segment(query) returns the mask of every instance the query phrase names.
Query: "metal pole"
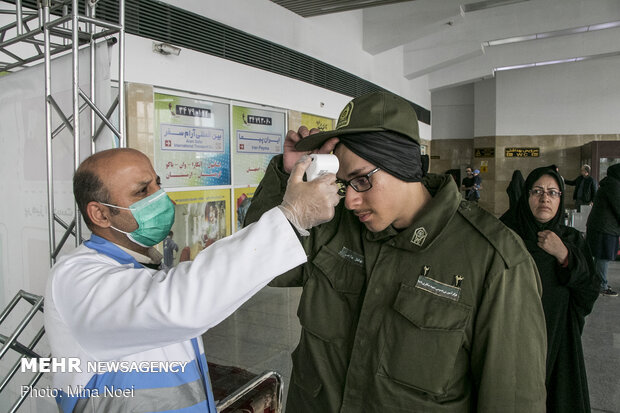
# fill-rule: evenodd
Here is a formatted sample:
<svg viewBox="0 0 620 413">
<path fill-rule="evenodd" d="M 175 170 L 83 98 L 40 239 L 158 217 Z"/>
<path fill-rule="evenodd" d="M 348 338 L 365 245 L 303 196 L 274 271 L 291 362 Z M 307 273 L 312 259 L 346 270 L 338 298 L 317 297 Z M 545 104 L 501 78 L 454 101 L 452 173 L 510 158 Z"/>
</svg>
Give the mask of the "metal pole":
<svg viewBox="0 0 620 413">
<path fill-rule="evenodd" d="M 119 135 L 120 138 L 120 133 L 114 126 L 101 110 L 92 102 L 90 100 L 86 94 L 85 94 L 80 88 L 79 93 L 82 98 L 92 109 L 106 125 L 110 128 L 113 133 Z"/>
<path fill-rule="evenodd" d="M 21 289 L 13 298 L 11 301 L 3 311 L 0 315 L 0 324 L 3 324 L 2 323 L 11 311 L 12 311 L 19 301 L 21 297 L 20 298 L 20 293 L 24 292 Z"/>
<path fill-rule="evenodd" d="M 74 144 L 74 170 L 77 170 L 80 162 L 80 140 L 79 117 L 79 30 L 78 7 L 78 0 L 72 0 L 72 43 L 73 95 L 73 122 Z M 75 247 L 79 247 L 81 236 L 81 225 L 76 225 Z M 76 224 L 81 219 L 78 206 L 74 202 L 74 217 Z"/>
<path fill-rule="evenodd" d="M 30 390 L 28 390 L 27 394 L 22 395 L 14 404 L 8 412 L 9 413 L 15 413 L 24 402 L 28 396 L 28 395 L 34 387 L 39 380 L 43 374 L 42 372 L 38 372 L 28 384 L 26 387 Z M 51 354 L 47 356 L 50 358 Z"/>
<path fill-rule="evenodd" d="M 37 0 L 38 12 L 39 27 L 42 28 L 46 22 L 46 20 L 44 16 L 44 10 L 47 6 L 47 13 L 49 16 L 49 0 Z"/>
<path fill-rule="evenodd" d="M 9 373 L 2 381 L 0 384 L 0 393 L 1 393 L 18 371 L 21 364 L 21 358 L 15 362 Z M 45 333 L 44 328 L 41 328 L 31 342 L 27 347 L 28 352 L 31 357 L 41 357 L 37 354 L 31 349 L 33 349 L 38 343 Z"/>
<path fill-rule="evenodd" d="M 58 245 L 54 251 L 53 250 L 52 257 L 55 259 L 60 252 L 66 241 L 69 236 L 73 234 L 73 229 L 76 221 L 72 221 L 70 225 L 66 230 L 58 244 Z"/>
<path fill-rule="evenodd" d="M 88 25 L 90 37 L 90 99 L 96 106 L 96 90 L 95 86 L 96 74 L 96 46 L 94 36 L 96 27 L 94 23 L 89 23 Z M 96 151 L 94 138 L 96 130 L 96 118 L 94 110 L 91 108 L 90 115 L 90 138 L 91 142 L 90 149 L 90 154 L 92 154 Z M 96 4 L 90 0 L 85 0 L 85 7 L 88 17 L 93 19 L 95 18 Z"/>
<path fill-rule="evenodd" d="M 63 4 L 62 9 L 62 15 L 63 17 L 68 15 L 68 8 L 67 4 Z M 63 41 L 63 45 L 67 45 L 67 40 L 68 39 L 64 38 L 61 40 Z M 68 25 L 67 23 L 63 23 L 63 27 L 65 28 L 69 26 Z"/>
<path fill-rule="evenodd" d="M 119 67 L 118 71 L 119 75 L 119 119 L 120 132 L 121 136 L 119 138 L 119 146 L 123 148 L 127 146 L 126 133 L 125 99 L 125 91 L 124 87 L 125 77 L 124 73 L 125 61 L 125 0 L 119 0 L 119 24 L 120 28 L 119 33 Z"/>
<path fill-rule="evenodd" d="M 22 4 L 21 0 L 16 0 L 15 4 L 16 6 L 16 25 L 17 23 L 16 30 L 16 34 L 19 35 L 23 34 L 22 13 Z"/>
<path fill-rule="evenodd" d="M 44 54 L 45 88 L 46 145 L 47 171 L 48 218 L 48 233 L 50 268 L 54 263 L 53 252 L 55 248 L 54 200 L 53 170 L 52 125 L 52 108 L 50 100 L 51 96 L 51 64 L 50 41 L 50 28 L 47 24 L 49 20 L 50 13 L 49 8 L 49 2 L 46 0 L 43 5 L 43 9 L 39 8 L 39 14 L 42 19 L 41 23 L 44 31 Z M 41 1 L 38 5 L 41 6 Z"/>
<path fill-rule="evenodd" d="M 17 338 L 22 332 L 30 321 L 35 315 L 43 301 L 43 297 L 39 297 L 39 299 L 25 317 L 18 325 L 13 333 L 0 349 L 0 360 L 11 346 L 15 341 L 16 343 Z"/>
<path fill-rule="evenodd" d="M 108 111 L 105 115 L 105 119 L 110 119 L 111 117 L 118 105 L 118 96 L 117 96 L 108 110 Z M 104 127 L 107 126 L 104 122 L 101 122 L 98 127 L 92 139 L 96 141 Z"/>
</svg>

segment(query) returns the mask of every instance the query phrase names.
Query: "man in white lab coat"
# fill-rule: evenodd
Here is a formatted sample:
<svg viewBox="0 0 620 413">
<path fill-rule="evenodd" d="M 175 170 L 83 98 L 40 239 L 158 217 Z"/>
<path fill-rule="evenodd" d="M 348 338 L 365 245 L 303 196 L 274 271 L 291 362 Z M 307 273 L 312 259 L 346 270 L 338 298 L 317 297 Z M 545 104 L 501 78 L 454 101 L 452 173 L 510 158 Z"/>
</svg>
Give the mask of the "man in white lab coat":
<svg viewBox="0 0 620 413">
<path fill-rule="evenodd" d="M 156 270 L 162 256 L 152 247 L 167 236 L 174 220 L 174 204 L 160 187 L 159 179 L 147 157 L 139 151 L 128 149 L 114 149 L 94 154 L 81 164 L 74 177 L 74 192 L 78 206 L 92 234 L 91 238 L 68 255 L 61 257 L 51 271 L 45 297 L 45 327 L 55 361 L 72 367 L 63 372 L 55 371 L 51 391 L 63 412 L 149 412 L 153 411 L 198 412 L 216 412 L 208 377 L 207 364 L 201 341 L 196 338 L 224 319 L 276 276 L 306 262 L 306 255 L 297 237 L 306 229 L 331 219 L 339 199 L 333 173 L 307 183 L 302 180 L 310 158 L 298 163 L 287 186 L 288 197 L 254 224 L 214 244 L 197 255 L 195 259 L 166 270 Z"/>
</svg>

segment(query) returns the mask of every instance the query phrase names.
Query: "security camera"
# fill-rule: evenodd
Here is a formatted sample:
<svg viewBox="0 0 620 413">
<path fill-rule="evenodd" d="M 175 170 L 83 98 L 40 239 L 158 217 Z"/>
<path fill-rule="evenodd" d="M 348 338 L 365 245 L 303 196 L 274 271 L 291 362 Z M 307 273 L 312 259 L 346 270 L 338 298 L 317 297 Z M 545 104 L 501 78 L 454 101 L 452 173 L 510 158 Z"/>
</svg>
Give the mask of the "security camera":
<svg viewBox="0 0 620 413">
<path fill-rule="evenodd" d="M 181 53 L 181 48 L 165 43 L 157 43 L 153 42 L 152 51 L 164 55 L 173 55 L 177 56 Z"/>
</svg>

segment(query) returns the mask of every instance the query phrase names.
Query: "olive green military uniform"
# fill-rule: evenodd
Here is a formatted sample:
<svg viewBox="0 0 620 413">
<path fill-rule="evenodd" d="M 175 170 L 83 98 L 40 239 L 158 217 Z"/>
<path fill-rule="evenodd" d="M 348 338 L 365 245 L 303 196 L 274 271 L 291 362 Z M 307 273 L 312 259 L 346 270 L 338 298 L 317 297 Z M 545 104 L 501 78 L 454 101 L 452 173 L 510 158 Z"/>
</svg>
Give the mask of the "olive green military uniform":
<svg viewBox="0 0 620 413">
<path fill-rule="evenodd" d="M 535 265 L 519 239 L 501 223 L 473 203 L 462 200 L 457 187 L 448 176 L 428 175 L 423 182 L 433 197 L 409 228 L 399 232 L 392 227 L 377 233 L 370 232 L 341 202 L 332 221 L 313 229 L 310 236 L 301 239 L 309 257 L 307 263 L 273 280 L 271 286 L 303 286 L 298 312 L 302 328 L 300 343 L 293 353 L 293 368 L 286 413 L 437 412 L 543 412 L 545 408 L 545 368 L 546 338 L 540 282 Z M 248 211 L 246 223 L 256 221 L 261 213 L 281 202 L 288 176 L 282 170 L 282 155 L 273 159 Z"/>
</svg>

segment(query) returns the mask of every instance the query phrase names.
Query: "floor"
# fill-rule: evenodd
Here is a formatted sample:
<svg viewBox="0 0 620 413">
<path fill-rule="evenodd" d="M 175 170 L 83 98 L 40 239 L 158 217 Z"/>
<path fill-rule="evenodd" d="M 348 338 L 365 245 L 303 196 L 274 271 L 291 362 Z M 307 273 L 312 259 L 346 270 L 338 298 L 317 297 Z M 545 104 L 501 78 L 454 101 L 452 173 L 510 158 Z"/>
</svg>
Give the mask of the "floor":
<svg viewBox="0 0 620 413">
<path fill-rule="evenodd" d="M 291 365 L 290 354 L 297 344 L 300 332 L 300 328 L 296 314 L 297 306 L 301 292 L 299 288 L 286 288 L 282 289 L 266 287 L 246 303 L 241 308 L 225 321 L 208 331 L 204 338 L 206 352 L 210 362 L 240 367 L 257 374 L 267 370 L 276 370 L 283 376 L 285 384 L 285 398 L 290 378 Z M 587 319 L 582 339 L 584 346 L 592 409 L 596 413 L 620 413 L 620 321 L 620 297 L 600 296 L 591 315 Z M 616 289 L 620 289 L 620 262 L 610 263 L 608 278 L 609 284 Z"/>
<path fill-rule="evenodd" d="M 588 377 L 589 388 L 592 411 L 597 413 L 620 412 L 620 297 L 599 296 L 593 311 L 587 319 L 582 338 Z M 608 274 L 609 285 L 616 291 L 620 291 L 620 261 L 610 263 Z"/>
</svg>

